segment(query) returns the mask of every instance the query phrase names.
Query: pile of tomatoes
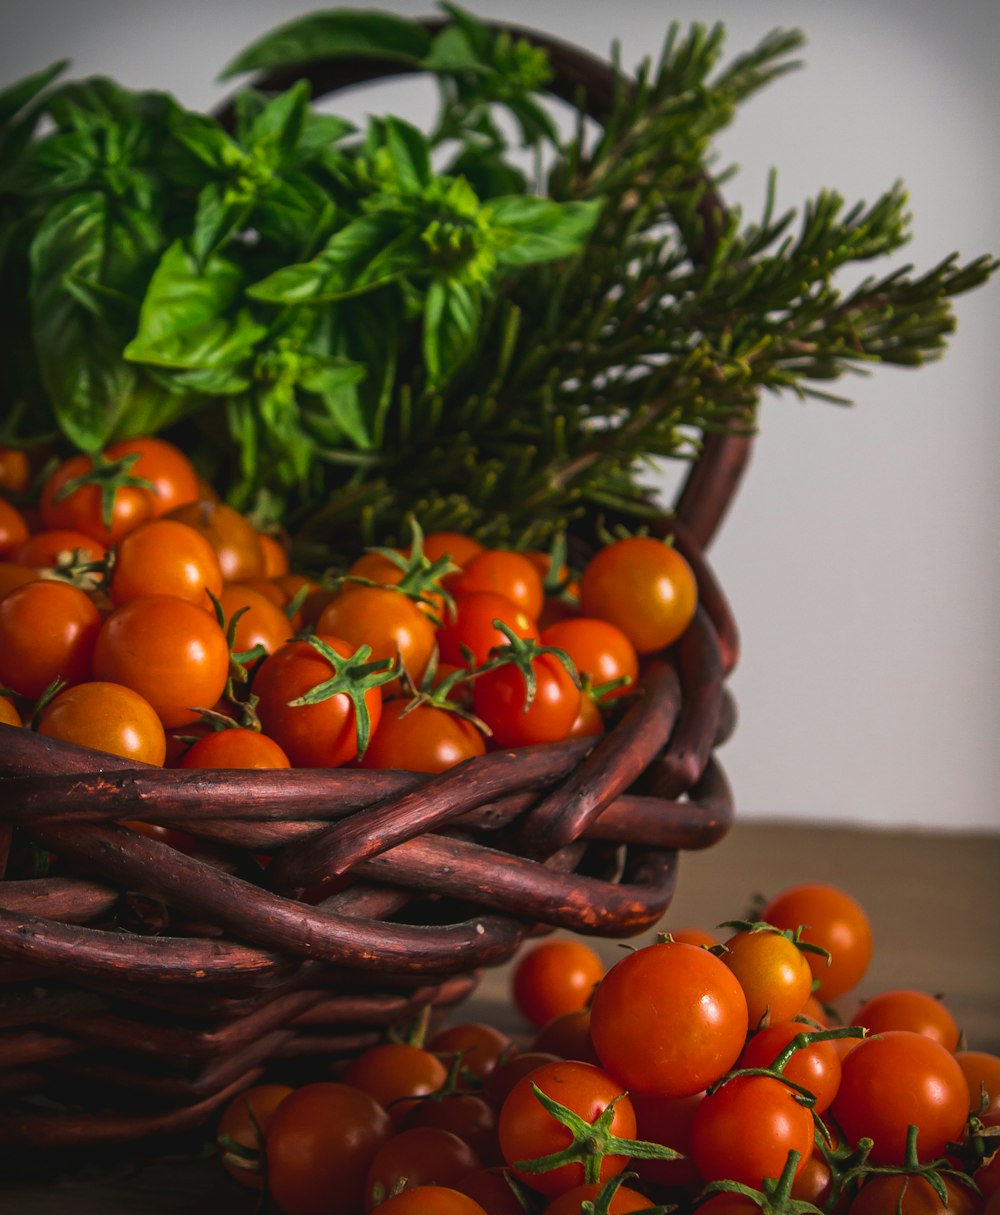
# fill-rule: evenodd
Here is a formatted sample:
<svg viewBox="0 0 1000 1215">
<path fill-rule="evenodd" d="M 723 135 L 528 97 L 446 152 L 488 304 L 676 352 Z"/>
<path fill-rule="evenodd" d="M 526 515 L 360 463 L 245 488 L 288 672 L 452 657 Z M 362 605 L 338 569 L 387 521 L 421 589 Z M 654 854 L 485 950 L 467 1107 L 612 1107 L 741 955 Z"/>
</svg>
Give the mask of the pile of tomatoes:
<svg viewBox="0 0 1000 1215">
<path fill-rule="evenodd" d="M 920 991 L 887 991 L 855 1006 L 843 1022 L 833 1014 L 829 1000 L 844 1001 L 869 966 L 872 935 L 864 910 L 841 888 L 810 884 L 788 888 L 761 910 L 761 920 L 732 922 L 723 941 L 700 929 L 683 930 L 626 954 L 606 972 L 598 955 L 582 940 L 558 937 L 526 950 L 512 971 L 512 999 L 535 1035 L 518 1042 L 484 1022 L 455 1023 L 423 1039 L 390 1041 L 368 1049 L 331 1078 L 293 1088 L 271 1083 L 246 1090 L 226 1108 L 217 1131 L 221 1162 L 239 1182 L 265 1192 L 282 1215 L 357 1215 L 377 1209 L 380 1215 L 571 1215 L 671 1211 L 711 1215 L 834 1213 L 844 1215 L 997 1215 L 1000 1201 L 1000 1057 L 962 1047 L 954 1018 L 940 999 Z"/>
<path fill-rule="evenodd" d="M 577 578 L 552 553 L 486 548 L 468 535 L 439 532 L 424 536 L 416 524 L 407 549 L 367 549 L 348 567 L 317 580 L 292 570 L 283 540 L 216 498 L 183 453 L 159 438 L 138 438 L 62 461 L 33 479 L 23 452 L 0 448 L 0 722 L 30 724 L 41 733 L 146 763 L 187 767 L 333 767 L 349 763 L 436 772 L 484 751 L 600 733 L 639 675 L 643 656 L 677 640 L 697 608 L 697 588 L 689 565 L 670 545 L 643 536 L 618 539 L 596 552 Z"/>
</svg>

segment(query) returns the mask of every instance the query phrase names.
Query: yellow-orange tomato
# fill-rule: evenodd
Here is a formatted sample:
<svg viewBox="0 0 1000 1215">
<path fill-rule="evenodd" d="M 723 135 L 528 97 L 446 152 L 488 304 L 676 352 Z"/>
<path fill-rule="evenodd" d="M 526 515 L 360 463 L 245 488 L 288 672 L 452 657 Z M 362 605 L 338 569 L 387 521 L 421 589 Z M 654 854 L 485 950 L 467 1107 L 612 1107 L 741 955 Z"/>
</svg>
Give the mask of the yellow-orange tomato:
<svg viewBox="0 0 1000 1215">
<path fill-rule="evenodd" d="M 7 725 L 18 727 L 23 724 L 20 715 L 11 698 L 4 696 L 0 696 L 0 723 Z"/>
<path fill-rule="evenodd" d="M 109 445 L 105 454 L 111 459 L 117 460 L 130 455 L 139 456 L 130 469 L 132 475 L 152 483 L 152 517 L 158 517 L 182 505 L 198 500 L 200 484 L 198 475 L 190 459 L 175 446 L 158 437 L 144 436 L 119 441 Z"/>
<path fill-rule="evenodd" d="M 162 766 L 166 752 L 166 740 L 162 723 L 150 703 L 137 692 L 123 685 L 101 681 L 89 681 L 69 688 L 57 695 L 43 711 L 38 724 L 38 733 L 139 762 Z"/>
<path fill-rule="evenodd" d="M 186 524 L 203 534 L 216 551 L 224 581 L 237 582 L 265 576 L 265 558 L 257 531 L 246 517 L 226 504 L 200 499 L 171 510 L 167 517 Z"/>
<path fill-rule="evenodd" d="M 21 494 L 27 490 L 31 477 L 31 464 L 27 453 L 20 449 L 0 444 L 0 491 L 15 494 Z"/>
<path fill-rule="evenodd" d="M 265 571 L 264 576 L 268 578 L 276 578 L 289 573 L 289 559 L 287 550 L 277 538 L 268 533 L 259 532 L 258 537 L 264 558 Z"/>
<path fill-rule="evenodd" d="M 290 762 L 286 754 L 275 741 L 256 730 L 237 727 L 231 727 L 209 733 L 190 746 L 179 761 L 179 767 L 185 769 L 269 769 L 290 767 Z"/>
<path fill-rule="evenodd" d="M 11 503 L 0 496 L 0 558 L 10 558 L 27 538 L 29 533 L 28 525 L 22 513 Z"/>
<path fill-rule="evenodd" d="M 429 618 L 410 597 L 392 588 L 359 586 L 348 594 L 337 596 L 324 609 L 317 623 L 317 632 L 341 637 L 356 647 L 366 643 L 371 646 L 373 659 L 398 657 L 406 671 L 419 683 L 435 645 L 435 629 Z"/>
<path fill-rule="evenodd" d="M 102 626 L 94 648 L 93 671 L 96 678 L 124 684 L 143 695 L 153 706 L 164 725 L 169 728 L 196 721 L 201 709 L 214 706 L 223 694 L 229 673 L 229 652 L 223 632 L 211 614 L 195 604 L 176 597 L 159 595 L 135 598 L 114 611 Z"/>
<path fill-rule="evenodd" d="M 237 612 L 242 612 L 236 622 L 233 648 L 235 653 L 245 653 L 259 645 L 269 654 L 290 639 L 294 631 L 291 623 L 283 611 L 262 593 L 242 584 L 228 584 L 222 589 L 219 599 L 227 624 Z"/>
<path fill-rule="evenodd" d="M 738 979 L 746 997 L 750 1028 L 756 1028 L 766 1016 L 770 1022 L 791 1020 L 801 1011 L 810 994 L 812 982 L 812 972 L 804 954 L 789 938 L 779 931 L 740 931 L 726 940 L 722 960 Z"/>
<path fill-rule="evenodd" d="M 36 700 L 57 677 L 70 684 L 79 683 L 91 675 L 91 660 L 101 623 L 100 611 L 84 591 L 65 582 L 38 580 L 25 582 L 8 591 L 0 601 L 0 685 L 28 698 Z"/>
<path fill-rule="evenodd" d="M 140 525 L 121 540 L 116 547 L 115 560 L 109 591 L 112 602 L 117 606 L 143 595 L 172 595 L 208 608 L 212 605 L 208 594 L 218 597 L 222 591 L 222 573 L 215 550 L 203 534 L 180 522 L 163 518 Z"/>
<path fill-rule="evenodd" d="M 221 1154 L 221 1163 L 232 1178 L 248 1188 L 259 1190 L 263 1188 L 264 1176 L 261 1160 L 249 1163 L 257 1167 L 240 1167 L 243 1157 L 229 1151 L 232 1144 L 263 1155 L 267 1134 L 277 1108 L 294 1090 L 289 1086 L 281 1084 L 263 1084 L 250 1087 L 231 1100 L 223 1112 L 217 1127 L 217 1141 Z"/>
</svg>

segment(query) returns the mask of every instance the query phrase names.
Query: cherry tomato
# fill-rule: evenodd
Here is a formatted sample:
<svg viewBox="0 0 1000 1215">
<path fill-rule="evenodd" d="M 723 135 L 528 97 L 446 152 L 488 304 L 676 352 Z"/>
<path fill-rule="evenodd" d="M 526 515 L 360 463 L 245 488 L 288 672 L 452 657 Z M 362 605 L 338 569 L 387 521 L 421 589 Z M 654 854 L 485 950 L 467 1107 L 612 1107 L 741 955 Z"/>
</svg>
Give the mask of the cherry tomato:
<svg viewBox="0 0 1000 1215">
<path fill-rule="evenodd" d="M 447 1069 L 440 1059 L 429 1051 L 404 1043 L 387 1042 L 370 1048 L 354 1058 L 343 1072 L 343 1081 L 368 1093 L 386 1109 L 397 1128 L 417 1103 L 415 1099 L 437 1091 L 442 1088 L 447 1078 Z"/>
<path fill-rule="evenodd" d="M 211 603 L 208 592 L 217 597 L 222 593 L 222 573 L 215 551 L 206 538 L 194 529 L 173 520 L 159 519 L 138 526 L 117 544 L 109 593 L 116 607 L 144 595 L 170 595 L 187 600 L 207 609 Z"/>
<path fill-rule="evenodd" d="M 286 548 L 278 538 L 266 532 L 258 532 L 258 538 L 264 558 L 264 576 L 269 579 L 280 577 L 288 574 L 290 569 L 288 552 Z"/>
<path fill-rule="evenodd" d="M 605 723 L 597 703 L 593 696 L 586 692 L 581 692 L 580 705 L 577 715 L 567 733 L 566 738 L 596 737 L 602 735 L 605 731 Z"/>
<path fill-rule="evenodd" d="M 611 701 L 632 691 L 638 676 L 638 656 L 632 643 L 620 628 L 609 622 L 589 617 L 566 618 L 542 630 L 541 639 L 543 644 L 560 648 L 569 655 L 581 676 L 586 676 L 594 688 L 623 679 L 624 683 L 601 694 L 601 701 Z"/>
<path fill-rule="evenodd" d="M 488 1215 L 525 1215 L 524 1208 L 507 1182 L 505 1170 L 493 1168 L 483 1168 L 467 1174 L 455 1182 L 455 1188 L 464 1194 L 478 1202 Z"/>
<path fill-rule="evenodd" d="M 515 1053 L 514 1043 L 506 1033 L 486 1023 L 470 1022 L 448 1026 L 434 1033 L 427 1041 L 427 1049 L 439 1055 L 460 1053 L 462 1057 L 462 1070 L 481 1082 L 494 1070 L 500 1060 L 508 1057 Z"/>
<path fill-rule="evenodd" d="M 591 1183 L 579 1186 L 558 1196 L 544 1208 L 542 1215 L 581 1215 L 583 1201 L 593 1202 L 603 1187 L 600 1183 Z M 622 1184 L 617 1190 L 611 1200 L 608 1210 L 611 1215 L 626 1215 L 631 1212 L 649 1211 L 651 1204 L 649 1198 Z"/>
<path fill-rule="evenodd" d="M 481 1163 L 469 1144 L 450 1131 L 432 1127 L 419 1127 L 399 1131 L 377 1150 L 368 1171 L 365 1190 L 365 1211 L 370 1212 L 389 1196 L 403 1189 L 429 1185 L 450 1186 L 464 1175 L 480 1167 Z"/>
<path fill-rule="evenodd" d="M 822 1001 L 831 1001 L 855 987 L 867 971 L 873 948 L 871 925 L 863 909 L 848 893 L 836 887 L 819 883 L 807 883 L 787 889 L 769 901 L 759 918 L 783 930 L 794 930 L 803 925 L 802 940 L 822 947 L 831 954 L 829 962 L 820 955 L 807 954 L 807 961 L 818 984 L 814 994 Z"/>
<path fill-rule="evenodd" d="M 388 1199 L 378 1207 L 380 1215 L 488 1215 L 483 1207 L 473 1199 L 457 1190 L 441 1186 L 421 1186 L 403 1190 L 400 1194 Z"/>
<path fill-rule="evenodd" d="M 820 1115 L 829 1107 L 838 1089 L 842 1070 L 840 1056 L 831 1040 L 821 1040 L 797 1049 L 781 1072 L 789 1081 L 801 1085 L 816 1097 L 814 1112 Z M 769 1067 L 798 1034 L 809 1033 L 809 1027 L 798 1021 L 780 1021 L 759 1030 L 751 1036 L 736 1065 L 741 1069 Z"/>
<path fill-rule="evenodd" d="M 875 1176 L 868 1177 L 848 1208 L 849 1215 L 935 1215 L 976 1215 L 980 1208 L 971 1191 L 947 1176 L 943 1179 L 947 1197 L 943 1203 L 928 1181 L 919 1176 Z"/>
<path fill-rule="evenodd" d="M 152 516 L 158 517 L 185 504 L 198 500 L 200 491 L 198 474 L 189 458 L 175 446 L 158 437 L 145 436 L 118 441 L 108 447 L 105 454 L 114 461 L 138 452 L 139 458 L 131 468 L 132 474 L 153 483 Z"/>
<path fill-rule="evenodd" d="M 257 531 L 246 517 L 226 504 L 200 499 L 170 510 L 168 517 L 192 527 L 208 539 L 215 550 L 225 582 L 238 582 L 265 576 L 265 559 Z"/>
<path fill-rule="evenodd" d="M 591 1034 L 601 1063 L 631 1091 L 674 1097 L 687 1096 L 707 1088 L 729 1070 L 743 1048 L 748 1026 L 747 999 L 734 975 L 717 956 L 699 947 L 676 942 L 664 942 L 641 948 L 623 958 L 607 974 L 597 990 L 591 1009 Z"/>
<path fill-rule="evenodd" d="M 907 989 L 896 989 L 881 992 L 862 1003 L 851 1019 L 852 1024 L 865 1027 L 873 1034 L 888 1030 L 909 1030 L 926 1035 L 952 1052 L 958 1047 L 960 1030 L 952 1014 L 941 1001 L 929 993 Z"/>
<path fill-rule="evenodd" d="M 225 690 L 229 668 L 229 653 L 225 638 L 215 619 L 206 611 L 191 602 L 171 596 L 155 595 L 134 599 L 115 610 L 102 626 L 94 649 L 93 668 L 95 678 L 120 683 L 140 693 L 151 704 L 166 727 L 171 728 L 197 720 L 200 709 L 213 707 Z"/>
<path fill-rule="evenodd" d="M 107 549 L 103 544 L 79 531 L 67 529 L 46 529 L 32 534 L 20 547 L 13 557 L 18 563 L 40 569 L 54 568 L 59 565 L 67 564 L 75 559 L 86 562 L 99 562 L 107 555 Z"/>
<path fill-rule="evenodd" d="M 501 1109 L 508 1095 L 521 1079 L 545 1064 L 559 1062 L 559 1057 L 550 1053 L 531 1051 L 525 1051 L 499 1061 L 494 1069 L 486 1078 L 483 1090 L 484 1096 L 496 1112 Z"/>
<path fill-rule="evenodd" d="M 799 1170 L 812 1153 L 814 1124 L 810 1110 L 799 1101 L 795 1092 L 779 1080 L 761 1076 L 736 1077 L 705 1096 L 694 1115 L 691 1130 L 691 1155 L 700 1175 L 707 1181 L 729 1179 L 760 1189 L 765 1178 L 777 1179 L 784 1169 L 790 1150 L 800 1153 Z"/>
<path fill-rule="evenodd" d="M 63 582 L 39 580 L 16 586 L 0 599 L 0 685 L 34 701 L 57 677 L 69 684 L 79 684 L 90 676 L 92 657 L 102 624 L 100 613 L 92 600 L 81 589 Z"/>
<path fill-rule="evenodd" d="M 833 1185 L 833 1173 L 830 1165 L 815 1147 L 812 1153 L 796 1174 L 792 1184 L 790 1195 L 793 1199 L 811 1203 L 822 1210 L 826 1207 Z"/>
<path fill-rule="evenodd" d="M 561 1058 L 586 1062 L 601 1066 L 590 1036 L 590 1009 L 585 1007 L 560 1014 L 552 1018 L 539 1029 L 531 1043 L 531 1050 L 551 1053 Z"/>
<path fill-rule="evenodd" d="M 983 1196 L 988 1199 L 987 1211 L 994 1212 L 1000 1205 L 1000 1201 L 997 1197 L 1000 1193 L 1000 1148 L 973 1173 L 973 1178 Z M 988 1114 L 981 1115 L 984 1128 L 988 1129 L 1000 1127 L 1000 1114 Z M 998 1143 L 995 1138 L 992 1143 Z"/>
<path fill-rule="evenodd" d="M 770 1021 L 786 1021 L 797 1015 L 802 1009 L 811 992 L 812 972 L 803 952 L 784 933 L 761 930 L 738 932 L 726 940 L 722 960 L 738 979 L 746 995 L 750 1027 L 756 1027 L 766 1018 Z"/>
<path fill-rule="evenodd" d="M 404 1129 L 429 1128 L 448 1132 L 466 1142 L 481 1164 L 499 1164 L 501 1160 L 497 1136 L 496 1115 L 493 1109 L 483 1098 L 472 1093 L 458 1093 L 448 1096 L 424 1099 L 416 1103 L 403 1122 Z M 444 1177 L 436 1177 L 437 1181 L 444 1182 Z"/>
<path fill-rule="evenodd" d="M 279 745 L 270 738 L 256 730 L 240 728 L 225 728 L 206 735 L 191 745 L 181 758 L 178 766 L 183 769 L 270 769 L 290 767 L 290 761 Z"/>
<path fill-rule="evenodd" d="M 470 651 L 476 666 L 485 662 L 494 647 L 508 644 L 508 639 L 493 623 L 494 619 L 499 619 L 521 638 L 537 638 L 539 634 L 536 623 L 518 606 L 501 595 L 485 591 L 458 595 L 455 600 L 455 614 L 438 629 L 437 638 L 441 660 L 456 666 L 467 666 L 463 646 Z"/>
<path fill-rule="evenodd" d="M 653 538 L 638 537 L 616 541 L 597 552 L 585 566 L 580 585 L 582 610 L 585 614 L 609 621 L 626 634 L 640 654 L 653 652 L 671 644 L 683 634 L 695 613 L 698 598 L 695 578 L 687 561 L 673 548 Z"/>
<path fill-rule="evenodd" d="M 27 453 L 23 450 L 5 445 L 0 445 L 0 492 L 19 494 L 26 492 L 31 479 L 31 464 Z"/>
<path fill-rule="evenodd" d="M 274 1113 L 266 1143 L 266 1165 L 268 1190 L 284 1215 L 329 1215 L 333 1194 L 345 1211 L 360 1211 L 363 1207 L 366 1173 L 376 1153 L 392 1134 L 392 1124 L 384 1109 L 370 1095 L 342 1083 L 320 1082 L 303 1086 L 284 1099 Z"/>
<path fill-rule="evenodd" d="M 760 1208 L 758 1203 L 754 1200 L 738 1193 L 724 1191 L 711 1195 L 707 1201 L 698 1207 L 698 1215 L 759 1215 Z"/>
<path fill-rule="evenodd" d="M 918 1126 L 917 1149 L 920 1160 L 928 1160 L 943 1154 L 947 1142 L 960 1140 L 968 1112 L 968 1089 L 961 1067 L 944 1047 L 922 1034 L 901 1030 L 874 1035 L 860 1042 L 842 1061 L 842 1080 L 831 1108 L 833 1117 L 852 1145 L 864 1137 L 872 1139 L 871 1162 L 877 1164 L 901 1164 L 904 1158 L 908 1125 Z"/>
<path fill-rule="evenodd" d="M 221 1163 L 231 1177 L 245 1187 L 257 1190 L 264 1188 L 263 1170 L 243 1167 L 232 1156 L 227 1159 L 228 1141 L 262 1154 L 268 1131 L 275 1112 L 283 1100 L 294 1091 L 290 1086 L 279 1084 L 263 1084 L 250 1087 L 231 1100 L 223 1112 L 217 1127 L 217 1141 L 219 1146 Z"/>
<path fill-rule="evenodd" d="M 295 767 L 336 767 L 356 757 L 358 749 L 355 707 L 346 692 L 339 692 L 315 704 L 295 705 L 291 703 L 334 676 L 332 664 L 307 641 L 291 641 L 280 647 L 262 663 L 254 678 L 253 691 L 259 698 L 257 711 L 265 732 L 279 743 Z M 376 685 L 365 691 L 363 701 L 368 713 L 373 733 L 377 729 L 382 709 L 382 690 Z M 340 638 L 321 634 L 317 637 L 343 658 L 350 658 L 355 648 Z"/>
<path fill-rule="evenodd" d="M 373 659 L 398 658 L 415 683 L 419 684 L 435 645 L 435 628 L 427 614 L 406 594 L 387 587 L 358 586 L 348 594 L 337 596 L 324 609 L 316 625 L 317 632 L 339 636 L 356 647 L 366 643 L 371 646 Z"/>
<path fill-rule="evenodd" d="M 972 1050 L 955 1051 L 955 1057 L 965 1076 L 970 1095 L 970 1112 L 981 1112 L 985 1115 L 994 1115 L 1000 1117 L 1000 1056 L 988 1052 Z M 986 1106 L 982 1104 L 985 1092 Z"/>
<path fill-rule="evenodd" d="M 22 726 L 22 720 L 11 698 L 7 696 L 0 695 L 0 724 L 8 725 L 16 727 Z"/>
<path fill-rule="evenodd" d="M 162 766 L 166 752 L 166 740 L 163 726 L 152 705 L 137 692 L 120 684 L 98 681 L 89 681 L 69 688 L 58 694 L 44 709 L 37 727 L 39 733 L 143 763 Z"/>
<path fill-rule="evenodd" d="M 567 737 L 579 713 L 582 693 L 561 660 L 548 652 L 530 660 L 535 682 L 534 695 L 529 704 L 525 676 L 513 662 L 485 671 L 473 684 L 473 706 L 476 714 L 492 731 L 491 742 L 494 747 L 515 747 L 559 741 Z"/>
<path fill-rule="evenodd" d="M 241 613 L 237 619 L 234 634 L 233 649 L 236 654 L 246 653 L 260 645 L 269 655 L 292 638 L 293 627 L 284 612 L 263 594 L 244 584 L 230 583 L 223 588 L 218 596 L 227 625 L 237 613 Z"/>
<path fill-rule="evenodd" d="M 501 1109 L 498 1126 L 501 1150 L 514 1176 L 545 1195 L 554 1196 L 585 1183 L 584 1165 L 577 1161 L 538 1174 L 519 1169 L 517 1164 L 536 1160 L 569 1146 L 572 1141 L 571 1131 L 547 1111 L 537 1097 L 532 1085 L 592 1125 L 614 1101 L 610 1131 L 619 1138 L 635 1138 L 636 1123 L 632 1103 L 616 1079 L 592 1065 L 573 1061 L 559 1061 L 541 1067 L 522 1078 L 509 1093 Z M 604 1182 L 621 1172 L 628 1163 L 628 1156 L 607 1154 L 601 1161 L 598 1180 Z"/>
<path fill-rule="evenodd" d="M 15 552 L 25 541 L 29 534 L 28 524 L 23 515 L 13 504 L 0 496 L 0 558 L 6 559 L 12 556 Z"/>
<path fill-rule="evenodd" d="M 605 972 L 604 964 L 598 954 L 582 941 L 566 938 L 557 938 L 535 945 L 522 954 L 515 967 L 511 983 L 512 996 L 520 1013 L 536 1027 L 544 1026 L 557 1016 L 584 1008 L 588 1005 Z"/>
<path fill-rule="evenodd" d="M 473 538 L 461 533 L 444 531 L 425 534 L 421 551 L 432 562 L 448 557 L 454 565 L 463 566 L 478 554 L 484 551 L 483 545 Z"/>
<path fill-rule="evenodd" d="M 468 560 L 449 586 L 453 594 L 464 594 L 472 592 L 490 592 L 502 595 L 516 604 L 532 619 L 537 619 L 544 603 L 544 593 L 541 576 L 533 563 L 523 554 L 514 551 L 498 549 L 485 549 Z"/>
<path fill-rule="evenodd" d="M 124 484 L 114 489 L 109 522 L 105 515 L 101 487 L 93 483 L 85 483 L 66 492 L 71 483 L 93 471 L 94 461 L 90 455 L 80 454 L 69 458 L 57 467 L 45 481 L 39 507 L 42 520 L 47 529 L 63 528 L 85 533 L 109 547 L 153 514 L 154 496 L 147 488 Z"/>
</svg>

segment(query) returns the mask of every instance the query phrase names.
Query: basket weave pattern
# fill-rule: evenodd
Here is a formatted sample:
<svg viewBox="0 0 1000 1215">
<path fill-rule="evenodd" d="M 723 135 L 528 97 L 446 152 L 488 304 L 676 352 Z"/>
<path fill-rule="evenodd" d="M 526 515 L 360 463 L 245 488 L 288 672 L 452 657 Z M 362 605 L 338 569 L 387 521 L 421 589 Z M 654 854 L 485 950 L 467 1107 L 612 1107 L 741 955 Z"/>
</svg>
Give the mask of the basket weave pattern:
<svg viewBox="0 0 1000 1215">
<path fill-rule="evenodd" d="M 708 847 L 724 835 L 733 817 L 730 791 L 713 754 L 736 722 L 725 680 L 738 658 L 733 615 L 702 553 L 732 498 L 750 450 L 747 437 L 710 436 L 660 533 L 669 532 L 696 572 L 701 606 L 679 643 L 646 661 L 640 688 L 624 716 L 604 737 L 488 754 L 437 776 L 360 770 L 184 771 L 149 768 L 0 725 L 0 877 L 0 999 L 0 1143 L 38 1147 L 119 1142 L 193 1128 L 269 1066 L 337 1056 L 362 1047 L 421 1008 L 447 1009 L 474 990 L 478 969 L 509 959 L 526 935 L 558 927 L 617 938 L 655 925 L 671 900 L 679 850 Z M 549 51 L 557 77 L 554 91 L 570 97 L 583 85 L 595 117 L 608 106 L 614 81 L 609 66 L 580 52 L 532 34 Z M 399 69 L 369 61 L 331 78 L 324 64 L 308 72 L 320 92 Z M 54 876 L 18 879 L 7 861 L 27 846 L 55 856 Z M 133 819 L 189 833 L 199 842 L 193 855 L 117 824 Z M 261 87 L 287 84 L 274 73 Z"/>
</svg>

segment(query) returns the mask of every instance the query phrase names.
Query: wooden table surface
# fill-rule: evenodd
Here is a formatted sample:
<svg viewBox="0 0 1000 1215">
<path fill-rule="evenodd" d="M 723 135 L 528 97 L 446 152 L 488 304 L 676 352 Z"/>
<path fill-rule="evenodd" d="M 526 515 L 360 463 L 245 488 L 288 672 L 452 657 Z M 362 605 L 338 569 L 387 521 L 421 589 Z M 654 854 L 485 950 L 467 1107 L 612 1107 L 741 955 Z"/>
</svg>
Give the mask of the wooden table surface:
<svg viewBox="0 0 1000 1215">
<path fill-rule="evenodd" d="M 705 853 L 688 853 L 681 859 L 677 894 L 658 930 L 695 925 L 710 927 L 744 913 L 754 893 L 771 894 L 786 886 L 812 880 L 838 883 L 860 900 L 870 915 L 875 933 L 875 957 L 857 997 L 893 987 L 919 988 L 943 995 L 964 1030 L 970 1047 L 1000 1052 L 1000 835 L 915 834 L 738 822 L 726 839 Z M 56 1159 L 47 1175 L 27 1184 L 0 1186 L 0 1215 L 253 1215 L 256 1202 L 227 1178 L 214 1160 L 123 1161 L 115 1166 L 61 1175 Z M 487 973 L 476 996 L 453 1014 L 453 1020 L 487 1019 L 509 1031 L 525 1033 L 507 999 L 509 965 Z M 603 940 L 596 945 L 609 962 L 620 956 L 617 942 Z M 843 1012 L 851 1013 L 855 999 L 845 996 Z M 633 939 L 638 944 L 655 934 Z"/>
</svg>

